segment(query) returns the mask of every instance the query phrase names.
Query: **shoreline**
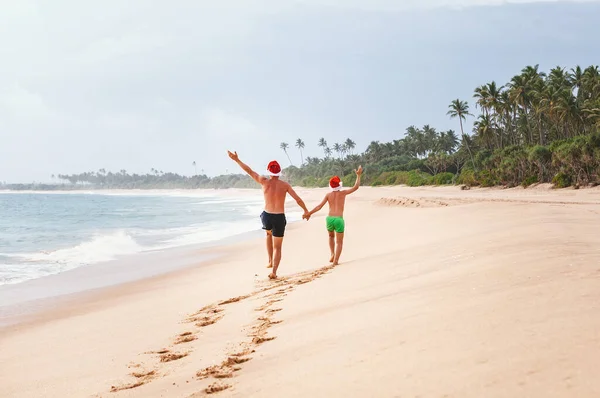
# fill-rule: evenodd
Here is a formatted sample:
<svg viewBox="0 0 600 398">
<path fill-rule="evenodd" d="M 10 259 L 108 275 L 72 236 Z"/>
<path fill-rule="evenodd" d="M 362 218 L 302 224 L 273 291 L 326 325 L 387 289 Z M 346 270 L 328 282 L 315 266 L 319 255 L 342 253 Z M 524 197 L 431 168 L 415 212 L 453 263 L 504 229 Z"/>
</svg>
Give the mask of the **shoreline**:
<svg viewBox="0 0 600 398">
<path fill-rule="evenodd" d="M 169 273 L 75 296 L 45 314 L 0 335 L 0 396 L 99 397 L 197 397 L 221 388 L 220 396 L 391 396 L 406 392 L 428 396 L 594 396 L 600 393 L 600 383 L 592 376 L 600 361 L 594 353 L 600 348 L 597 331 L 600 327 L 596 304 L 600 298 L 598 270 L 600 259 L 595 232 L 600 215 L 599 191 L 490 190 L 462 191 L 458 188 L 362 188 L 348 199 L 346 210 L 347 232 L 341 266 L 330 268 L 323 210 L 308 221 L 289 225 L 278 281 L 268 281 L 263 239 L 254 239 L 206 249 L 220 257 Z M 320 200 L 325 190 L 311 190 L 303 196 L 309 208 Z"/>
<path fill-rule="evenodd" d="M 108 188 L 104 189 L 82 189 L 60 190 L 4 190 L 0 189 L 0 194 L 62 194 L 66 195 L 71 194 L 83 194 L 106 195 L 116 194 L 138 196 L 150 196 L 156 194 L 162 194 L 160 195 L 170 194 L 177 196 L 176 194 L 205 193 L 212 193 L 221 195 L 228 193 L 254 193 L 259 192 L 259 188 L 226 188 L 222 189 L 206 188 L 180 189 L 165 188 L 163 189 L 117 189 Z"/>
<path fill-rule="evenodd" d="M 86 265 L 16 283 L 0 285 L 0 335 L 7 330 L 36 319 L 36 317 L 49 318 L 43 311 L 56 306 L 63 306 L 95 292 L 101 295 L 106 291 L 123 286 L 134 286 L 138 282 L 164 277 L 184 271 L 191 268 L 196 268 L 211 264 L 231 247 L 257 239 L 263 233 L 257 216 L 256 229 L 241 232 L 218 239 L 205 242 L 161 249 L 156 249 L 125 255 L 113 260 Z M 288 218 L 288 229 L 301 220 L 297 217 L 299 213 L 289 197 L 286 202 Z M 231 190 L 227 196 L 216 190 L 210 190 L 212 194 L 219 193 L 218 197 L 227 198 L 234 196 L 256 195 L 256 190 Z M 138 192 L 128 191 L 122 195 L 139 196 Z M 178 196 L 179 191 L 173 190 L 167 194 Z M 134 267 L 140 263 L 145 263 L 144 268 Z M 55 192 L 52 194 L 65 194 L 62 192 Z M 114 193 L 98 193 L 110 195 Z"/>
<path fill-rule="evenodd" d="M 37 317 L 44 318 L 52 318 L 45 311 L 54 307 L 67 305 L 87 296 L 103 295 L 106 291 L 135 289 L 136 284 L 177 274 L 193 268 L 203 267 L 217 262 L 232 248 L 257 240 L 262 231 L 258 229 L 235 234 L 215 241 L 132 254 L 118 259 L 74 268 L 69 270 L 24 281 L 0 286 L 0 335 L 8 329 L 20 326 Z M 135 264 L 144 263 L 145 267 L 136 269 Z M 290 221 L 288 229 L 299 221 Z M 174 262 L 175 265 L 166 266 L 162 264 Z"/>
</svg>

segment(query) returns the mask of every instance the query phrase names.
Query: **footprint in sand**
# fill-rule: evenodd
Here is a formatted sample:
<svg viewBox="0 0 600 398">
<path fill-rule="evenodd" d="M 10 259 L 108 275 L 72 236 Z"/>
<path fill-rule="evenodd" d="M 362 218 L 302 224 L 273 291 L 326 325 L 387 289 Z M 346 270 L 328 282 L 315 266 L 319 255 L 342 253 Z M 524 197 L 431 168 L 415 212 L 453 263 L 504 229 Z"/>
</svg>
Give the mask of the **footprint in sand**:
<svg viewBox="0 0 600 398">
<path fill-rule="evenodd" d="M 223 313 L 224 309 L 219 307 L 241 301 L 261 293 L 276 290 L 264 296 L 268 301 L 255 310 L 264 311 L 264 315 L 257 318 L 260 323 L 252 327 L 253 332 L 247 336 L 252 339 L 241 344 L 248 347 L 243 351 L 231 354 L 221 364 L 209 367 L 197 372 L 196 377 L 200 380 L 211 378 L 218 380 L 234 378 L 235 373 L 243 369 L 240 365 L 252 359 L 249 355 L 256 351 L 250 347 L 257 347 L 266 342 L 274 340 L 277 336 L 267 336 L 268 329 L 274 325 L 280 324 L 282 320 L 273 321 L 269 316 L 282 310 L 282 308 L 270 308 L 273 304 L 283 301 L 283 297 L 287 296 L 287 292 L 294 290 L 296 286 L 310 282 L 329 272 L 334 267 L 328 266 L 321 269 L 300 273 L 294 276 L 281 278 L 275 281 L 271 281 L 271 285 L 261 288 L 254 292 L 249 294 L 231 298 L 218 303 L 206 306 L 186 318 L 184 322 L 193 323 L 198 327 L 204 327 L 214 324 L 224 317 Z M 111 386 L 110 392 L 115 392 L 138 387 L 147 383 L 159 376 L 157 370 L 144 371 L 140 370 L 129 374 L 136 379 L 133 383 L 116 386 Z M 161 363 L 166 363 L 178 360 L 189 355 L 191 351 L 181 352 L 172 352 L 167 348 L 146 354 L 158 354 Z M 231 385 L 216 381 L 204 389 L 200 394 L 213 394 L 229 389 Z M 178 335 L 172 344 L 177 345 L 191 342 L 198 338 L 191 330 Z M 129 367 L 141 368 L 141 364 L 134 364 Z"/>
<path fill-rule="evenodd" d="M 218 315 L 224 311 L 223 309 L 217 308 L 214 306 L 208 306 L 203 308 L 195 313 L 189 316 L 185 321 L 187 323 L 195 323 L 197 327 L 204 327 L 209 326 L 217 322 L 224 317 L 222 315 Z"/>
<path fill-rule="evenodd" d="M 231 356 L 220 365 L 216 365 L 208 367 L 196 373 L 196 375 L 200 380 L 212 377 L 219 379 L 225 378 L 229 378 L 233 377 L 233 373 L 242 369 L 238 365 L 247 362 L 252 359 L 248 357 L 243 357 L 240 355 L 248 355 L 245 353 L 239 353 L 240 356 Z M 253 349 L 251 352 L 255 352 Z"/>
<path fill-rule="evenodd" d="M 154 370 L 146 372 L 135 372 L 131 373 L 131 376 L 135 377 L 137 380 L 131 383 L 118 386 L 111 386 L 110 392 L 116 392 L 136 388 L 145 384 L 149 382 L 157 376 L 157 372 Z"/>
<path fill-rule="evenodd" d="M 197 339 L 197 336 L 193 335 L 193 333 L 191 332 L 187 332 L 180 334 L 175 341 L 174 344 L 180 344 L 187 343 L 193 341 Z"/>
<path fill-rule="evenodd" d="M 257 311 L 262 311 L 268 308 L 274 304 L 278 302 L 283 301 L 283 299 L 276 299 L 274 300 L 270 300 L 261 306 L 255 309 Z"/>
<path fill-rule="evenodd" d="M 247 295 L 241 296 L 233 298 L 223 301 L 218 304 L 220 306 L 228 304 L 235 303 L 248 298 L 252 296 L 254 294 L 249 294 Z"/>
<path fill-rule="evenodd" d="M 211 394 L 223 391 L 231 387 L 231 386 L 227 384 L 214 383 L 210 385 L 204 390 L 206 394 Z"/>
<path fill-rule="evenodd" d="M 275 339 L 277 337 L 254 337 L 252 341 L 253 343 L 254 344 L 259 345 L 264 343 L 265 342 L 271 341 Z"/>
<path fill-rule="evenodd" d="M 160 357 L 160 362 L 169 362 L 173 361 L 178 360 L 189 355 L 189 352 L 176 353 L 166 352 L 168 353 L 161 354 Z"/>
</svg>

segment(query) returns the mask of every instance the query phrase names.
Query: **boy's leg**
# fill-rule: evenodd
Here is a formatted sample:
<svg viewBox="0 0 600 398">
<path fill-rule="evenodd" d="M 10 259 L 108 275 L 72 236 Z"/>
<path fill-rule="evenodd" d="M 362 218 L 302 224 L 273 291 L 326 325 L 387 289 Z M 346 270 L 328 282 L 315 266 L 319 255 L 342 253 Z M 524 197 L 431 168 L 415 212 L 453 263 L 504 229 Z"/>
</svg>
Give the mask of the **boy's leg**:
<svg viewBox="0 0 600 398">
<path fill-rule="evenodd" d="M 328 232 L 330 252 L 331 254 L 329 262 L 333 262 L 334 261 L 335 251 L 335 244 L 334 229 L 335 229 L 334 225 L 335 219 L 332 217 L 328 216 L 327 218 L 326 216 L 326 228 Z"/>
<path fill-rule="evenodd" d="M 332 231 L 328 231 L 329 238 L 329 242 L 330 252 L 331 254 L 329 262 L 333 262 L 334 261 L 335 253 L 335 237 L 333 229 Z"/>
<path fill-rule="evenodd" d="M 336 247 L 335 256 L 334 260 L 333 265 L 338 265 L 343 246 L 343 241 L 345 229 L 345 223 L 344 219 L 340 217 L 340 218 L 336 219 L 335 224 L 335 231 Z"/>
<path fill-rule="evenodd" d="M 339 259 L 342 251 L 343 245 L 344 233 L 342 232 L 336 232 L 335 237 L 336 242 L 335 253 L 335 259 L 334 257 L 333 265 L 338 265 L 339 263 Z"/>
<path fill-rule="evenodd" d="M 266 231 L 266 244 L 268 256 L 268 264 L 267 268 L 272 268 L 273 266 L 273 242 L 272 231 Z"/>
</svg>

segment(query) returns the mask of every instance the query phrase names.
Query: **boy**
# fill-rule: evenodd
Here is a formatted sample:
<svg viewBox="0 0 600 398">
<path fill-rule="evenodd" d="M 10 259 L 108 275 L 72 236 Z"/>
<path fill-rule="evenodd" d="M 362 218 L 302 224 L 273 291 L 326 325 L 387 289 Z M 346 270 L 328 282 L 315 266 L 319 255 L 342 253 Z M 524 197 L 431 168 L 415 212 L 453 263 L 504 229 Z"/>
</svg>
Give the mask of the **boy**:
<svg viewBox="0 0 600 398">
<path fill-rule="evenodd" d="M 339 177 L 335 176 L 330 179 L 330 185 L 332 192 L 328 193 L 320 204 L 302 218 L 309 219 L 311 215 L 319 211 L 327 203 L 329 203 L 329 214 L 326 219 L 326 225 L 329 236 L 329 243 L 331 254 L 330 262 L 334 265 L 338 265 L 343 245 L 345 225 L 343 215 L 346 196 L 354 192 L 359 188 L 362 171 L 362 166 L 359 166 L 355 172 L 357 176 L 355 184 L 352 188 L 345 190 L 341 190 L 342 184 Z"/>
</svg>

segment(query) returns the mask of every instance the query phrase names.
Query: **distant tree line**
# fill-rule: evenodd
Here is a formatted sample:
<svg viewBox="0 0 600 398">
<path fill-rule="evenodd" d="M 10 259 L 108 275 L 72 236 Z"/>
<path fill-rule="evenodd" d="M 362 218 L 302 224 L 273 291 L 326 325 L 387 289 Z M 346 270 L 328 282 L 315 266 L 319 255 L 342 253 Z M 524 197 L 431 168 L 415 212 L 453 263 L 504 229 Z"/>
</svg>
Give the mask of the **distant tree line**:
<svg viewBox="0 0 600 398">
<path fill-rule="evenodd" d="M 236 188 L 257 188 L 255 183 L 248 175 L 236 174 L 223 175 L 211 178 L 204 175 L 185 176 L 174 173 L 166 173 L 152 169 L 151 173 L 141 174 L 129 174 L 125 170 L 115 173 L 102 169 L 95 172 L 91 171 L 77 174 L 67 175 L 60 174 L 52 177 L 60 181 L 52 184 L 6 184 L 1 188 L 16 190 L 75 190 L 98 189 L 213 189 Z"/>
<path fill-rule="evenodd" d="M 294 165 L 289 155 L 290 145 L 284 141 L 280 145 L 291 165 L 283 170 L 285 178 L 294 184 L 309 187 L 325 187 L 333 174 L 341 175 L 344 185 L 351 185 L 354 181 L 353 169 L 360 165 L 365 168 L 364 183 L 371 185 L 407 184 L 413 186 L 432 184 L 455 184 L 491 186 L 527 186 L 535 183 L 550 182 L 558 187 L 579 186 L 600 183 L 600 72 L 597 66 L 582 68 L 578 66 L 570 70 L 557 66 L 545 74 L 536 66 L 526 66 L 506 84 L 500 86 L 494 81 L 477 87 L 474 91 L 475 106 L 480 112 L 474 116 L 467 101 L 456 99 L 449 104 L 447 116 L 458 120 L 459 134 L 452 130 L 440 131 L 429 125 L 407 128 L 403 137 L 387 142 L 371 141 L 363 153 L 355 153 L 356 144 L 351 138 L 330 145 L 324 137 L 314 143 L 323 153 L 322 157 L 304 157 L 305 141 L 299 138 L 295 142 L 301 161 L 300 165 Z M 125 170 L 115 173 L 102 170 L 71 175 L 56 175 L 64 184 L 30 185 L 1 185 L 6 189 L 66 189 L 94 188 L 127 189 L 192 188 L 256 188 L 256 184 L 247 175 L 235 174 L 208 178 L 202 169 L 200 176 L 193 161 L 195 176 L 190 177 L 154 170 L 146 174 L 129 174 Z M 470 117 L 476 117 L 471 134 L 464 130 L 464 122 Z"/>
</svg>

